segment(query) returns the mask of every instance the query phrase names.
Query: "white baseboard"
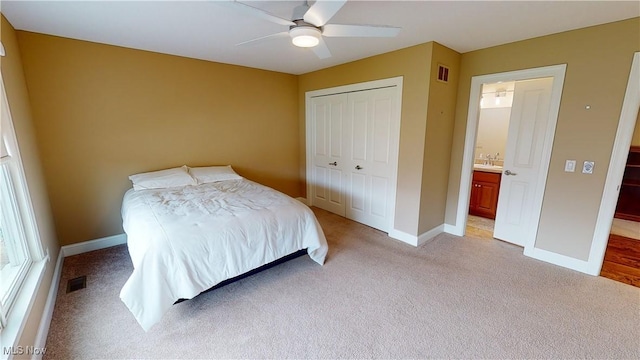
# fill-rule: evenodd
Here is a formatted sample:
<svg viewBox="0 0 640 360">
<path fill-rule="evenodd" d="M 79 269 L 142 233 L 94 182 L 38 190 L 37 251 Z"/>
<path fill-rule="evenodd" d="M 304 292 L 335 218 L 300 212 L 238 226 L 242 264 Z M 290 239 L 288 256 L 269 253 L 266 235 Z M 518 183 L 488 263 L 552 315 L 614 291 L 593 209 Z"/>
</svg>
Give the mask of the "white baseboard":
<svg viewBox="0 0 640 360">
<path fill-rule="evenodd" d="M 420 245 L 428 242 L 432 240 L 438 235 L 444 232 L 444 224 L 442 224 L 418 236 L 418 245 Z"/>
<path fill-rule="evenodd" d="M 431 240 L 436 236 L 443 232 L 444 228 L 444 224 L 442 224 L 418 236 L 412 235 L 402 231 L 396 229 L 392 229 L 388 234 L 388 236 L 414 246 L 418 246 L 427 242 Z"/>
<path fill-rule="evenodd" d="M 45 348 L 56 300 L 61 274 L 64 255 L 62 250 L 60 250 L 57 259 L 49 291 L 36 337 L 34 345 L 35 348 L 43 349 Z M 31 359 L 42 359 L 42 354 L 35 355 L 35 353 Z"/>
<path fill-rule="evenodd" d="M 410 245 L 417 246 L 417 236 L 413 235 L 411 235 L 402 231 L 394 229 L 393 229 L 389 231 L 388 236 L 394 239 L 401 241 Z"/>
<path fill-rule="evenodd" d="M 457 236 L 464 236 L 464 232 L 462 228 L 462 227 L 452 225 L 448 224 L 444 224 L 444 226 L 443 231 L 446 233 Z"/>
<path fill-rule="evenodd" d="M 62 246 L 61 250 L 63 253 L 64 257 L 75 255 L 91 251 L 102 249 L 118 245 L 124 244 L 128 241 L 125 234 L 119 234 L 103 238 L 87 241 L 80 243 Z"/>
<path fill-rule="evenodd" d="M 589 272 L 588 261 L 577 259 L 538 248 L 534 248 L 530 249 L 525 246 L 524 255 L 526 256 L 560 266 L 591 275 L 596 276 L 600 274 L 593 274 Z"/>
</svg>

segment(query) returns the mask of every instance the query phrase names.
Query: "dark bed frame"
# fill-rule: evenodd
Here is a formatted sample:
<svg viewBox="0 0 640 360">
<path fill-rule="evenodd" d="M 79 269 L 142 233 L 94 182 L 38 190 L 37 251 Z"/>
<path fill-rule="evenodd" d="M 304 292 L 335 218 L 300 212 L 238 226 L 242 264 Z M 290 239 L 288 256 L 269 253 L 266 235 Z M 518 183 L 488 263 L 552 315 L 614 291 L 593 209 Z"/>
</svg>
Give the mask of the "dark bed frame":
<svg viewBox="0 0 640 360">
<path fill-rule="evenodd" d="M 198 295 L 209 292 L 252 275 L 268 269 L 293 259 L 307 254 L 307 249 L 302 249 L 266 264 L 242 274 L 232 278 L 225 280 L 206 290 Z M 174 303 L 174 305 L 190 299 L 183 299 L 181 298 Z"/>
</svg>

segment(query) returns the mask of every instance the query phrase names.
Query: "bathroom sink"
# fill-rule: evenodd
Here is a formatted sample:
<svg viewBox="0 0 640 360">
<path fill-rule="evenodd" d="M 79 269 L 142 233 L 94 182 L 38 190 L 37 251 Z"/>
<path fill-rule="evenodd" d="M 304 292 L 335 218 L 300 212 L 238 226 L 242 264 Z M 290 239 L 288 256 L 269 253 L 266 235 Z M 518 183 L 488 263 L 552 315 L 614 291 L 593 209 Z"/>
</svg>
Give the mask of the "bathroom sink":
<svg viewBox="0 0 640 360">
<path fill-rule="evenodd" d="M 501 173 L 504 167 L 496 165 L 474 164 L 474 165 L 474 170 L 481 171 L 497 173 Z"/>
</svg>

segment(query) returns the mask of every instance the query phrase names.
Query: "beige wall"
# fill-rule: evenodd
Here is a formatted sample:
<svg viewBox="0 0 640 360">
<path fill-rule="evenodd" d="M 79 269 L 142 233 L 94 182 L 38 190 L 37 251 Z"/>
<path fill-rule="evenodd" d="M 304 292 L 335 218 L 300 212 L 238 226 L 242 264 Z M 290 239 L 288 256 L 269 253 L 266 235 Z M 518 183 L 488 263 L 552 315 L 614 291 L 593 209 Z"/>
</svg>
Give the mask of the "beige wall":
<svg viewBox="0 0 640 360">
<path fill-rule="evenodd" d="M 20 53 L 15 31 L 9 22 L 1 15 L 1 25 L 0 36 L 6 52 L 6 56 L 0 59 L 3 80 L 24 169 L 41 241 L 44 249 L 49 252 L 51 260 L 46 264 L 41 283 L 37 291 L 33 307 L 28 317 L 19 345 L 25 346 L 34 344 L 39 324 L 44 311 L 44 307 L 53 276 L 54 269 L 60 248 L 56 236 L 44 178 L 42 171 L 35 134 L 28 91 L 24 76 Z"/>
<path fill-rule="evenodd" d="M 460 69 L 460 54 L 448 48 L 437 43 L 433 43 L 431 62 L 431 70 L 429 80 L 429 90 L 427 104 L 427 115 L 423 154 L 422 180 L 420 196 L 418 236 L 443 224 L 446 210 L 448 179 L 448 173 L 450 166 L 450 153 L 455 115 L 456 98 Z M 449 82 L 445 83 L 437 81 L 438 63 L 449 67 Z"/>
<path fill-rule="evenodd" d="M 123 194 L 130 187 L 129 174 L 183 165 L 193 166 L 231 164 L 241 175 L 277 189 L 295 197 L 301 195 L 298 173 L 299 153 L 297 107 L 297 76 L 92 43 L 27 32 L 18 32 L 38 140 L 59 240 L 64 245 L 122 233 L 120 209 Z"/>
<path fill-rule="evenodd" d="M 481 154 L 484 160 L 488 154 L 494 157 L 498 152 L 500 160 L 504 158 L 511 112 L 511 107 L 504 107 L 502 108 L 493 108 L 481 109 L 479 114 L 474 159 L 479 160 Z"/>
<path fill-rule="evenodd" d="M 458 95 L 447 208 L 447 224 L 455 225 L 457 206 L 471 76 L 559 64 L 567 64 L 567 69 L 547 182 L 536 244 L 538 248 L 582 260 L 588 260 L 597 215 L 627 82 L 634 52 L 640 50 L 640 17 L 627 20 L 513 43 L 463 54 L 460 85 Z M 585 175 L 580 172 L 570 173 L 563 172 L 565 159 L 576 159 L 580 165 L 585 160 L 595 161 L 595 171 L 593 175 Z M 584 108 L 588 105 L 592 106 L 589 111 Z"/>
<path fill-rule="evenodd" d="M 396 229 L 411 235 L 418 235 L 444 223 L 449 162 L 459 68 L 460 54 L 439 44 L 431 42 L 299 76 L 299 116 L 301 127 L 300 137 L 301 147 L 300 164 L 301 178 L 305 179 L 305 93 L 309 91 L 399 76 L 403 76 L 403 88 L 395 224 Z M 439 63 L 451 67 L 449 84 L 440 83 L 435 80 Z"/>
<path fill-rule="evenodd" d="M 429 77 L 433 42 L 412 47 L 299 76 L 298 88 L 299 115 L 300 130 L 299 137 L 301 145 L 300 150 L 300 175 L 304 180 L 306 167 L 305 160 L 305 93 L 309 91 L 400 76 L 403 76 L 403 89 L 397 190 L 395 228 L 412 235 L 417 235 L 420 200 L 421 183 L 427 112 L 427 101 L 429 94 Z"/>
</svg>

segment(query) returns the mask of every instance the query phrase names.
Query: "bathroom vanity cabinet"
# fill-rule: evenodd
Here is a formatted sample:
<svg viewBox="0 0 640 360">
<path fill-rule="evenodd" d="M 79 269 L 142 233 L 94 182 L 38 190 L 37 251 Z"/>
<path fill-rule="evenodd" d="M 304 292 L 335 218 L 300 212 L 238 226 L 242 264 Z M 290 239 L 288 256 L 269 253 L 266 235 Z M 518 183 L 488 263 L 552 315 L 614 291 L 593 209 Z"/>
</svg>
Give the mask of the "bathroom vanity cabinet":
<svg viewBox="0 0 640 360">
<path fill-rule="evenodd" d="M 499 192 L 500 187 L 501 173 L 480 171 L 474 169 L 473 174 L 469 210 L 469 214 L 491 219 L 495 219 Z"/>
</svg>

